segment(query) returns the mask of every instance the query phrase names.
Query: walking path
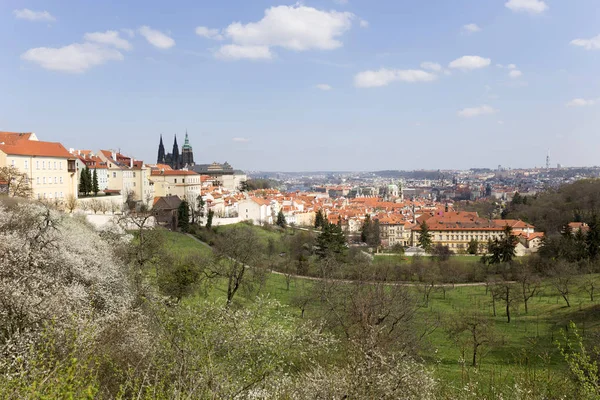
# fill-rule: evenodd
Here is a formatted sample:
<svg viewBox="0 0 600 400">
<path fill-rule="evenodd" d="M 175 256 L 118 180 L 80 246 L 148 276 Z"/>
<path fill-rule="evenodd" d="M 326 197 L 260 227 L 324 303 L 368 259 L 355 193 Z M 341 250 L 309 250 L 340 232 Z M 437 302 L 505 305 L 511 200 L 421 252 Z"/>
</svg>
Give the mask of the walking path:
<svg viewBox="0 0 600 400">
<path fill-rule="evenodd" d="M 326 281 L 350 284 L 356 282 L 352 280 L 340 279 L 329 279 L 307 276 L 292 274 L 288 274 L 273 270 L 270 270 L 271 273 L 282 276 L 289 276 L 295 279 L 301 279 L 315 281 Z M 487 282 L 474 282 L 472 283 L 437 283 L 432 286 L 439 287 L 466 287 L 485 286 Z M 367 284 L 383 284 L 391 286 L 406 286 L 411 287 L 424 285 L 419 283 L 397 281 L 393 282 L 379 281 L 366 281 Z M 200 243 L 202 245 L 211 249 L 213 248 L 193 235 L 188 233 L 186 235 Z M 245 264 L 245 268 L 249 268 L 251 267 Z M 516 283 L 513 281 L 509 281 L 508 283 Z"/>
</svg>

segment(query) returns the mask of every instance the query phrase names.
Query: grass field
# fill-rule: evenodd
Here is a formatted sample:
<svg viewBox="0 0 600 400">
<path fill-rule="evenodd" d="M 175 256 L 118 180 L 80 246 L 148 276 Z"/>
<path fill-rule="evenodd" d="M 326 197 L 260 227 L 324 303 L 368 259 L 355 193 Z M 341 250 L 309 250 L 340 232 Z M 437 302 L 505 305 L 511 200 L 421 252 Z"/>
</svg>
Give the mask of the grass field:
<svg viewBox="0 0 600 400">
<path fill-rule="evenodd" d="M 374 262 L 377 263 L 393 262 L 402 263 L 411 262 L 412 258 L 413 257 L 396 254 L 374 254 Z M 463 262 L 468 263 L 475 263 L 480 262 L 481 256 L 461 255 L 454 255 L 449 258 L 451 260 Z M 426 257 L 419 257 L 422 259 L 427 260 L 431 258 L 430 255 Z"/>
<path fill-rule="evenodd" d="M 518 374 L 564 374 L 565 365 L 556 347 L 556 341 L 561 337 L 560 332 L 572 321 L 577 324 L 584 339 L 590 340 L 600 333 L 600 301 L 591 302 L 588 294 L 579 288 L 580 283 L 576 281 L 572 283 L 571 307 L 567 307 L 564 301 L 552 287 L 549 281 L 545 281 L 541 291 L 529 301 L 529 313 L 525 313 L 523 304 L 519 303 L 512 307 L 512 320 L 507 324 L 503 302 L 497 301 L 497 315 L 493 317 L 491 297 L 483 286 L 459 286 L 447 289 L 445 299 L 441 290 L 434 290 L 427 307 L 421 306 L 417 315 L 421 321 L 433 317 L 439 318 L 439 326 L 430 334 L 423 339 L 421 355 L 428 365 L 432 366 L 444 381 L 460 385 L 469 374 L 477 374 L 482 380 L 511 382 Z M 460 362 L 463 356 L 461 347 L 449 338 L 446 327 L 449 321 L 457 318 L 468 311 L 479 311 L 490 317 L 495 334 L 494 345 L 483 347 L 478 368 L 469 368 L 470 348 L 464 348 L 465 363 Z M 269 273 L 263 285 L 256 285 L 249 291 L 241 292 L 234 301 L 240 304 L 248 303 L 257 295 L 267 295 L 287 305 L 292 305 L 292 300 L 301 287 L 310 289 L 313 282 L 302 278 L 294 278 L 288 291 L 284 275 Z M 194 252 L 205 255 L 211 250 L 190 237 L 176 233 L 169 232 L 164 234 L 170 245 L 170 249 L 178 254 Z M 209 291 L 208 297 L 225 299 L 226 285 L 225 281 L 217 281 Z M 257 228 L 257 232 L 266 242 L 269 237 L 280 238 L 283 233 Z M 300 310 L 292 306 L 290 310 L 300 316 Z M 421 295 L 416 288 L 410 287 L 416 297 Z M 316 310 L 308 308 L 306 312 L 308 317 Z M 198 301 L 199 297 L 192 297 L 186 301 Z M 600 286 L 600 276 L 595 277 Z M 470 259 L 478 257 L 464 257 Z"/>
</svg>

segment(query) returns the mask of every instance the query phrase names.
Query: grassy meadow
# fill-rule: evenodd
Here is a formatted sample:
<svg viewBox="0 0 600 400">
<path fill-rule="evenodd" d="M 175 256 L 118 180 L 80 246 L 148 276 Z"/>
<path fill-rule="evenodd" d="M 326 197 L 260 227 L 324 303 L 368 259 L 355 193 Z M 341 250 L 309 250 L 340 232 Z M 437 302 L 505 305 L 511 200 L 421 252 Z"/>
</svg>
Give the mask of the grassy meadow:
<svg viewBox="0 0 600 400">
<path fill-rule="evenodd" d="M 525 313 L 522 301 L 518 301 L 511 308 L 511 322 L 507 323 L 504 303 L 496 300 L 497 315 L 493 317 L 492 300 L 484 285 L 446 287 L 445 297 L 442 289 L 433 289 L 427 308 L 422 303 L 417 314 L 418 321 L 438 321 L 435 330 L 423 337 L 421 355 L 426 362 L 446 382 L 461 385 L 472 375 L 489 382 L 511 381 L 520 374 L 541 374 L 550 379 L 555 375 L 565 374 L 565 365 L 555 343 L 561 338 L 561 331 L 573 320 L 586 341 L 591 342 L 600 335 L 600 300 L 592 302 L 588 293 L 581 289 L 581 277 L 577 277 L 572 284 L 569 308 L 547 279 L 538 294 L 529 300 L 529 312 Z M 446 328 L 449 322 L 466 312 L 478 310 L 491 318 L 494 344 L 484 345 L 480 350 L 481 357 L 477 368 L 470 368 L 471 349 L 468 343 L 464 349 L 450 338 Z M 282 274 L 268 273 L 263 283 L 252 286 L 251 290 L 241 291 L 234 301 L 243 304 L 251 301 L 257 295 L 267 295 L 291 307 L 290 311 L 300 317 L 300 309 L 293 307 L 293 300 L 300 290 L 310 290 L 315 281 L 298 277 L 293 278 L 288 291 L 285 278 Z M 168 232 L 164 234 L 169 242 L 171 251 L 179 255 L 198 253 L 205 255 L 212 250 L 194 239 L 179 233 Z M 208 290 L 190 297 L 183 301 L 192 302 L 208 297 L 225 299 L 226 281 L 217 282 Z M 257 228 L 265 242 L 270 238 L 279 239 L 283 233 Z M 413 291 L 416 298 L 420 299 L 422 295 L 418 287 L 412 286 L 407 289 Z M 308 307 L 305 316 L 309 317 L 317 311 Z M 479 258 L 465 256 L 465 263 Z M 600 276 L 595 277 L 600 286 Z"/>
</svg>

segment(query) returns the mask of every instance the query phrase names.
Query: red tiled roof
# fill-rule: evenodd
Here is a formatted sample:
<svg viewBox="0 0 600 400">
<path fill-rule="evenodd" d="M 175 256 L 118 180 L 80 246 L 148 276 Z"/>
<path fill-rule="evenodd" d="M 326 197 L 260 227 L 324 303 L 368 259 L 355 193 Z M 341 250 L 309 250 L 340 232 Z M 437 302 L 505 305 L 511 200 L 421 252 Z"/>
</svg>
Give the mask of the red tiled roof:
<svg viewBox="0 0 600 400">
<path fill-rule="evenodd" d="M 8 145 L 13 145 L 18 142 L 22 140 L 29 140 L 32 133 L 28 133 L 6 132 L 1 132 L 0 130 L 0 143 L 2 143 Z"/>
<path fill-rule="evenodd" d="M 74 158 L 74 156 L 66 150 L 62 144 L 55 142 L 32 141 L 28 140 L 19 140 L 15 145 L 0 145 L 0 150 L 6 154 L 15 155 L 22 155 L 39 156 L 63 158 Z"/>
<path fill-rule="evenodd" d="M 193 171 L 181 170 L 152 170 L 151 172 L 151 176 L 170 176 L 189 175 L 199 175 L 199 174 Z"/>
</svg>

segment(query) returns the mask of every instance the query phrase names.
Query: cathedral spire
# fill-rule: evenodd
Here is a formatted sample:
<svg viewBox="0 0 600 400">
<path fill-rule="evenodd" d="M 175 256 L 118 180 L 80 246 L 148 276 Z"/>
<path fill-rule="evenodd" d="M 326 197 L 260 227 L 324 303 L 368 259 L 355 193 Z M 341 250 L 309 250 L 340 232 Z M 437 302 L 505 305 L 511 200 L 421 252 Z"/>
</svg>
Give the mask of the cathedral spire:
<svg viewBox="0 0 600 400">
<path fill-rule="evenodd" d="M 172 154 L 172 163 L 171 167 L 174 169 L 180 169 L 181 165 L 181 163 L 179 149 L 177 142 L 176 134 L 175 134 L 173 147 Z"/>
<path fill-rule="evenodd" d="M 165 159 L 165 151 L 162 137 L 162 133 L 160 136 L 160 139 L 158 151 L 157 164 L 164 164 L 166 160 Z"/>
</svg>

